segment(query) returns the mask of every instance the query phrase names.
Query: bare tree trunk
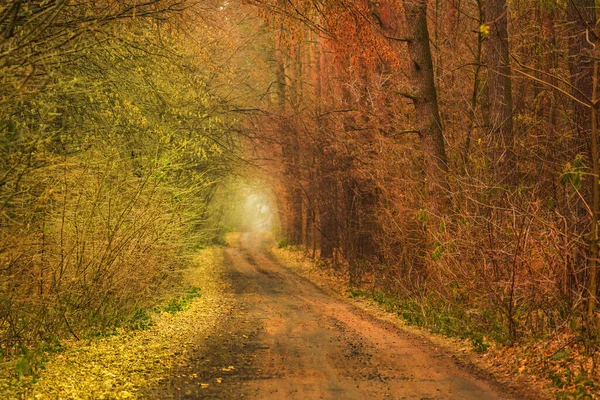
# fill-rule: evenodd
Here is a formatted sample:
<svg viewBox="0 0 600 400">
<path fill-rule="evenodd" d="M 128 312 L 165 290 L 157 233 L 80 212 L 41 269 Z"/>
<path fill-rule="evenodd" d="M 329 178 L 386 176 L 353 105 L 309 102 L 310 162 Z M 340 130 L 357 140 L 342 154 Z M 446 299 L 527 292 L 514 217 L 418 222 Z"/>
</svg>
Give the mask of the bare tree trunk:
<svg viewBox="0 0 600 400">
<path fill-rule="evenodd" d="M 587 187 L 584 194 L 591 211 L 589 231 L 589 246 L 587 288 L 587 295 L 588 299 L 587 316 L 589 322 L 595 325 L 594 316 L 597 304 L 598 246 L 598 220 L 600 204 L 600 190 L 598 180 L 600 174 L 598 140 L 598 58 L 599 54 L 596 24 L 597 18 L 594 0 L 568 0 L 567 5 L 567 19 L 569 35 L 569 57 L 570 81 L 572 88 L 572 95 L 581 102 L 573 101 L 574 121 L 582 142 L 586 143 L 588 156 L 592 164 L 592 174 L 596 179 L 590 179 L 591 187 Z M 576 151 L 583 154 L 586 149 L 582 146 Z M 581 206 L 580 210 L 584 213 L 585 209 Z"/>
<path fill-rule="evenodd" d="M 337 207 L 337 183 L 334 165 L 335 154 L 329 143 L 327 132 L 329 128 L 326 118 L 322 116 L 325 97 L 328 92 L 329 79 L 330 75 L 327 69 L 331 64 L 327 39 L 322 33 L 318 35 L 318 54 L 314 77 L 314 82 L 316 102 L 316 118 L 318 134 L 317 138 L 320 152 L 316 167 L 316 171 L 318 182 L 317 189 L 319 193 L 318 202 L 320 241 L 320 258 L 330 260 L 334 258 L 334 251 L 337 246 L 338 240 Z"/>
<path fill-rule="evenodd" d="M 372 15 L 375 20 L 381 27 L 386 36 L 392 38 L 392 47 L 398 49 L 397 42 L 402 41 L 407 43 L 410 60 L 410 84 L 414 92 L 402 94 L 412 100 L 416 113 L 416 124 L 415 129 L 419 134 L 425 159 L 425 176 L 431 212 L 438 216 L 442 216 L 449 212 L 451 207 L 451 198 L 449 186 L 447 181 L 448 163 L 445 148 L 442 124 L 439 111 L 437 91 L 435 84 L 429 33 L 427 23 L 427 0 L 404 0 L 404 24 L 407 30 L 405 34 L 400 29 L 401 12 L 393 1 L 387 0 L 369 3 Z"/>
<path fill-rule="evenodd" d="M 284 225 L 286 229 L 286 236 L 290 244 L 303 244 L 303 206 L 301 180 L 300 159 L 298 137 L 298 126 L 295 115 L 299 105 L 302 75 L 301 52 L 302 37 L 295 43 L 291 44 L 291 51 L 286 52 L 283 38 L 286 28 L 282 24 L 279 28 L 279 36 L 276 40 L 276 74 L 280 121 L 279 129 L 282 135 L 282 147 L 287 203 L 286 221 Z M 294 110 L 293 117 L 289 115 L 288 109 Z M 280 0 L 283 7 L 286 5 Z"/>
<path fill-rule="evenodd" d="M 321 234 L 320 249 L 320 258 L 325 259 L 332 259 L 334 255 L 334 250 L 336 246 L 338 234 L 336 210 L 337 202 L 337 186 L 331 171 L 321 165 L 321 182 L 320 186 L 321 200 L 319 203 L 320 227 Z"/>
<path fill-rule="evenodd" d="M 297 119 L 298 110 L 300 105 L 302 93 L 302 57 L 301 59 L 303 38 L 300 32 L 300 37 L 291 45 L 290 66 L 290 85 L 289 102 L 293 113 L 289 127 L 289 136 L 288 141 L 289 149 L 289 178 L 288 182 L 291 200 L 291 220 L 290 243 L 296 245 L 303 244 L 303 200 L 301 159 L 299 138 L 299 127 Z"/>
<path fill-rule="evenodd" d="M 570 82 L 572 86 L 572 95 L 576 98 L 584 103 L 590 103 L 592 96 L 593 64 L 591 57 L 592 44 L 588 41 L 591 37 L 596 21 L 595 0 L 567 0 L 567 18 L 569 42 L 569 56 Z M 579 134 L 586 144 L 589 150 L 591 145 L 590 141 L 591 121 L 588 107 L 578 102 L 573 102 L 574 114 L 574 120 Z M 578 151 L 584 152 L 586 148 L 582 148 Z"/>
<path fill-rule="evenodd" d="M 432 212 L 438 216 L 444 216 L 450 209 L 450 191 L 447 181 L 448 165 L 441 122 L 438 105 L 438 100 L 434 77 L 429 34 L 427 24 L 427 0 L 407 0 L 404 4 L 406 23 L 408 30 L 408 50 L 410 58 L 410 81 L 415 90 L 412 94 L 416 114 L 417 126 L 425 157 L 425 173 Z"/>
<path fill-rule="evenodd" d="M 508 9 L 506 0 L 487 0 L 485 12 L 486 16 L 486 24 L 489 28 L 487 55 L 489 108 L 491 128 L 491 158 L 494 165 L 494 178 L 496 184 L 506 183 L 512 186 L 515 182 L 515 172 L 516 162 L 514 150 L 512 82 L 509 58 L 508 25 Z"/>
<path fill-rule="evenodd" d="M 473 85 L 469 107 L 468 116 L 468 126 L 462 156 L 461 172 L 463 176 L 467 174 L 469 161 L 469 155 L 471 147 L 471 141 L 477 127 L 476 114 L 479 99 L 481 91 L 481 71 L 482 67 L 481 62 L 482 58 L 483 36 L 482 32 L 479 30 L 477 37 L 477 44 L 475 52 L 475 57 L 474 61 L 475 65 Z M 477 0 L 478 15 L 480 26 L 482 23 L 483 13 L 481 0 Z"/>
<path fill-rule="evenodd" d="M 593 75 L 592 83 L 591 132 L 591 142 L 592 170 L 593 175 L 592 196 L 590 236 L 590 253 L 588 290 L 589 294 L 588 301 L 587 318 L 595 334 L 597 323 L 595 314 L 597 303 L 598 287 L 597 283 L 598 273 L 598 265 L 599 229 L 598 222 L 600 210 L 600 173 L 598 141 L 598 75 L 600 51 L 597 47 L 600 43 L 596 39 L 596 48 L 594 48 Z"/>
</svg>

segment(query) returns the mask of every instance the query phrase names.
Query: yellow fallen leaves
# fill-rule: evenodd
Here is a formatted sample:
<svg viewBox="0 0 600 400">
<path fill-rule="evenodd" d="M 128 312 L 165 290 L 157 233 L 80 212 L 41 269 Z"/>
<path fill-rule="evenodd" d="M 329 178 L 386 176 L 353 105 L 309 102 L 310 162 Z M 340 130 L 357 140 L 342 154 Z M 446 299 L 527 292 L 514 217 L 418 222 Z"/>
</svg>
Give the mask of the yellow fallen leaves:
<svg viewBox="0 0 600 400">
<path fill-rule="evenodd" d="M 127 399 L 138 398 L 141 390 L 156 385 L 170 375 L 177 367 L 188 363 L 187 355 L 194 344 L 192 338 L 203 337 L 213 329 L 221 315 L 230 308 L 232 298 L 229 290 L 222 278 L 222 249 L 204 249 L 198 256 L 194 267 L 185 271 L 184 284 L 201 288 L 202 296 L 194 300 L 188 309 L 175 314 L 163 313 L 154 316 L 154 323 L 148 330 L 122 331 L 117 335 L 86 343 L 82 342 L 68 342 L 66 351 L 53 357 L 47 364 L 38 381 L 32 385 L 16 386 L 6 393 L 0 392 L 0 398 L 29 399 Z"/>
</svg>

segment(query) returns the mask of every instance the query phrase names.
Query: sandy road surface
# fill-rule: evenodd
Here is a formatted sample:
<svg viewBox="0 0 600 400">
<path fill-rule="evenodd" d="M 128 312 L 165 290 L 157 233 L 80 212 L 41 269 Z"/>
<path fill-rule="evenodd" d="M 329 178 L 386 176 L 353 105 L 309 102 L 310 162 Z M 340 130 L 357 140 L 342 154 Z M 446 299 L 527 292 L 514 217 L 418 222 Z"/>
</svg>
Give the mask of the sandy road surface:
<svg viewBox="0 0 600 400">
<path fill-rule="evenodd" d="M 326 295 L 311 283 L 287 270 L 270 259 L 263 250 L 259 235 L 243 234 L 239 246 L 226 249 L 228 275 L 235 294 L 237 304 L 214 333 L 207 337 L 197 338 L 207 343 L 193 361 L 194 365 L 147 395 L 152 398 L 295 399 L 494 399 L 508 398 L 492 385 L 473 376 L 455 365 L 451 357 L 407 333 L 378 321 L 349 304 Z"/>
</svg>

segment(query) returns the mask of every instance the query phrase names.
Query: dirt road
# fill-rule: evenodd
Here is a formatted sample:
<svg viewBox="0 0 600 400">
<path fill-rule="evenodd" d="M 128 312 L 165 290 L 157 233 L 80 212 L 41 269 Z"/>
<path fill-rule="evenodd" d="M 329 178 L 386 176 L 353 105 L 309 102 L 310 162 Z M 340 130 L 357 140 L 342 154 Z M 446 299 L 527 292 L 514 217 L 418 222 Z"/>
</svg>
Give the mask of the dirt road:
<svg viewBox="0 0 600 400">
<path fill-rule="evenodd" d="M 451 356 L 398 329 L 376 320 L 348 303 L 332 298 L 311 283 L 287 270 L 270 259 L 262 249 L 259 235 L 243 234 L 239 246 L 226 249 L 228 276 L 235 294 L 236 305 L 213 335 L 197 339 L 205 344 L 193 360 L 193 365 L 182 367 L 182 371 L 147 396 L 152 398 L 293 399 L 492 399 L 508 398 L 492 385 L 473 376 L 455 365 Z"/>
</svg>

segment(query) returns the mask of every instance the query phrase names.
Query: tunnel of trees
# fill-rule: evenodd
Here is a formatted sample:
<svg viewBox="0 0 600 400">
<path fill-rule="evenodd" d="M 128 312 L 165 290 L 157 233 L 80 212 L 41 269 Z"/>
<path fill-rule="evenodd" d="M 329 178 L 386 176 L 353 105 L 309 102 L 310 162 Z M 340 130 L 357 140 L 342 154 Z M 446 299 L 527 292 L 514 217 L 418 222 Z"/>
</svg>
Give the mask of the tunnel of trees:
<svg viewBox="0 0 600 400">
<path fill-rule="evenodd" d="M 594 0 L 355 0 L 251 0 L 247 1 L 137 0 L 11 0 L 0 4 L 0 344 L 4 352 L 119 324 L 153 302 L 161 290 L 174 283 L 196 247 L 221 242 L 223 233 L 233 229 L 273 229 L 282 244 L 302 246 L 325 266 L 346 272 L 350 285 L 415 306 L 405 318 L 427 318 L 428 309 L 447 309 L 454 331 L 476 331 L 508 344 L 523 337 L 543 337 L 566 325 L 593 346 L 598 335 L 598 215 L 600 207 L 598 129 L 600 29 Z M 244 206 L 275 214 L 261 221 L 235 223 Z"/>
</svg>

